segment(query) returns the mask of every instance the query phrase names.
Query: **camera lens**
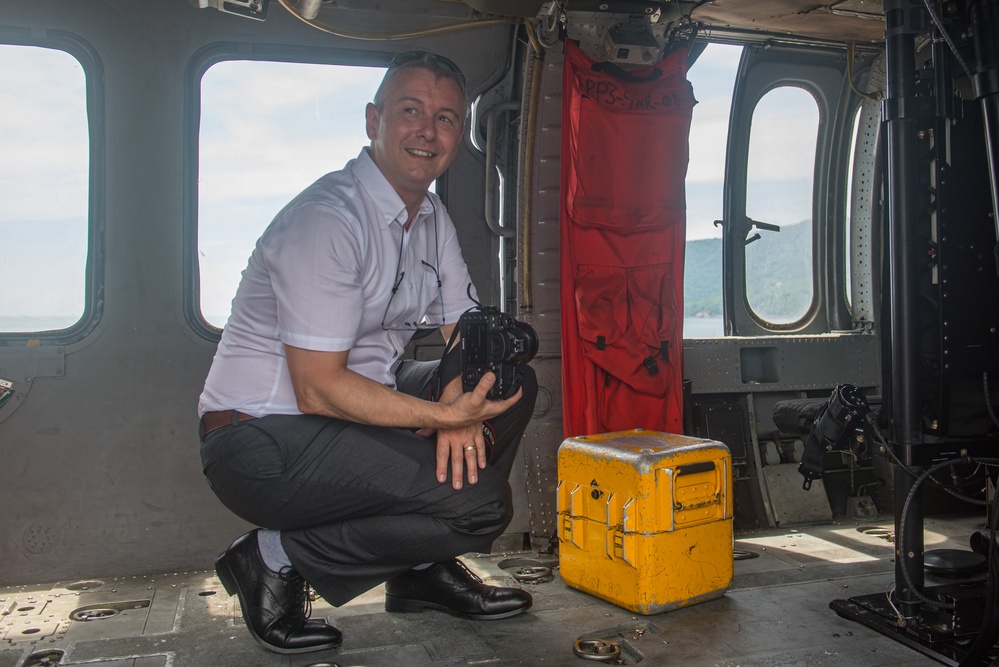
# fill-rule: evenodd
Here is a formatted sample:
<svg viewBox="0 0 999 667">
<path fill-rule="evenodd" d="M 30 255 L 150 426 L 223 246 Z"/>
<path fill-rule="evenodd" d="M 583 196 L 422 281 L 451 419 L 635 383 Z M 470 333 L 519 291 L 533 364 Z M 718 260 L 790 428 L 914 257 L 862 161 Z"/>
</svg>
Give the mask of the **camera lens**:
<svg viewBox="0 0 999 667">
<path fill-rule="evenodd" d="M 491 332 L 490 339 L 489 359 L 494 362 L 523 363 L 532 360 L 537 353 L 539 344 L 536 332 L 532 327 L 520 322 L 509 324 L 507 329 L 496 329 Z"/>
<path fill-rule="evenodd" d="M 529 361 L 535 357 L 539 348 L 539 340 L 536 332 L 532 326 L 522 322 L 517 322 L 517 329 L 520 334 L 518 337 L 518 351 L 516 361 L 521 362 L 525 362 Z"/>
</svg>

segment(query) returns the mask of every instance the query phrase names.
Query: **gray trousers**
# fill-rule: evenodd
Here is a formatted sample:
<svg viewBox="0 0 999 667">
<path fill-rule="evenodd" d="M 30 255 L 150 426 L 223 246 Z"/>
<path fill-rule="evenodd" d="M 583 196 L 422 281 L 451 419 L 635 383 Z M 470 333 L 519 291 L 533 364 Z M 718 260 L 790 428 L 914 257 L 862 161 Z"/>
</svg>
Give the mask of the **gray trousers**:
<svg viewBox="0 0 999 667">
<path fill-rule="evenodd" d="M 215 430 L 203 439 L 201 450 L 204 472 L 213 490 L 226 507 L 246 521 L 265 528 L 281 530 L 283 546 L 297 571 L 331 604 L 339 606 L 388 579 L 419 564 L 442 561 L 472 551 L 486 552 L 510 522 L 513 510 L 508 478 L 516 457 L 517 448 L 533 412 L 538 386 L 532 369 L 524 365 L 523 398 L 506 413 L 490 421 L 496 436 L 487 467 L 479 471 L 477 483 L 454 490 L 450 481 L 436 482 L 436 437 L 424 438 L 407 429 L 370 426 L 314 415 L 272 415 Z M 438 362 L 405 361 L 397 374 L 399 390 L 419 396 Z"/>
</svg>

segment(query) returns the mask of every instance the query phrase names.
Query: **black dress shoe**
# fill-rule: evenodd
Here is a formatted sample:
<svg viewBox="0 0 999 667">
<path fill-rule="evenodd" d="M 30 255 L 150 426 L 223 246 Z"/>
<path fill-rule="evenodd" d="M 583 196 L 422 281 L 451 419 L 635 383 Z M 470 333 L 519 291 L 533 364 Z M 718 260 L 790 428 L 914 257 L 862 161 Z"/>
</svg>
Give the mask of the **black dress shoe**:
<svg viewBox="0 0 999 667">
<path fill-rule="evenodd" d="M 226 591 L 231 595 L 238 595 L 244 621 L 253 637 L 268 650 L 283 654 L 293 654 L 334 648 L 340 645 L 342 637 L 338 629 L 321 621 L 308 619 L 311 602 L 304 579 L 292 569 L 277 574 L 267 568 L 260 557 L 256 529 L 239 538 L 216 559 L 216 572 Z"/>
<path fill-rule="evenodd" d="M 498 587 L 487 585 L 456 558 L 421 570 L 412 570 L 387 581 L 385 609 L 390 612 L 418 612 L 425 608 L 435 609 L 463 618 L 485 620 L 505 618 L 519 614 L 529 609 L 533 601 L 531 594 L 521 589 Z"/>
</svg>

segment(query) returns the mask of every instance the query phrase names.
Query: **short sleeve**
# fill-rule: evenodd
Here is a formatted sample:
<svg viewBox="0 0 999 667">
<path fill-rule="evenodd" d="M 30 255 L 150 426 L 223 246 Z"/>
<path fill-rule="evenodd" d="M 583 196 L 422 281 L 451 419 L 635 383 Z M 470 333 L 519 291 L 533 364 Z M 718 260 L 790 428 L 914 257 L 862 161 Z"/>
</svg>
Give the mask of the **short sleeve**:
<svg viewBox="0 0 999 667">
<path fill-rule="evenodd" d="M 261 240 L 261 247 L 277 301 L 278 336 L 284 344 L 316 351 L 345 351 L 352 347 L 357 337 L 363 308 L 363 298 L 361 285 L 362 243 L 356 224 L 340 212 L 322 203 L 306 202 L 282 212 L 279 224 L 273 225 Z"/>
</svg>

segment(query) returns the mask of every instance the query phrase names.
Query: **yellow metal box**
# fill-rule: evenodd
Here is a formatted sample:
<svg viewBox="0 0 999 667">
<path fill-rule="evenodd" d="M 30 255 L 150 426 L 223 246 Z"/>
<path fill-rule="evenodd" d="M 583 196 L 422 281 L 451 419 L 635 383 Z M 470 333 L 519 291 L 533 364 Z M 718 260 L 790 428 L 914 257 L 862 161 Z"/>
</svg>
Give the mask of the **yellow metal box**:
<svg viewBox="0 0 999 667">
<path fill-rule="evenodd" d="M 640 614 L 655 614 L 721 597 L 731 583 L 733 574 L 732 489 L 731 454 L 724 444 L 714 441 L 640 429 L 565 439 L 559 448 L 557 501 L 561 575 L 568 585 Z"/>
</svg>

